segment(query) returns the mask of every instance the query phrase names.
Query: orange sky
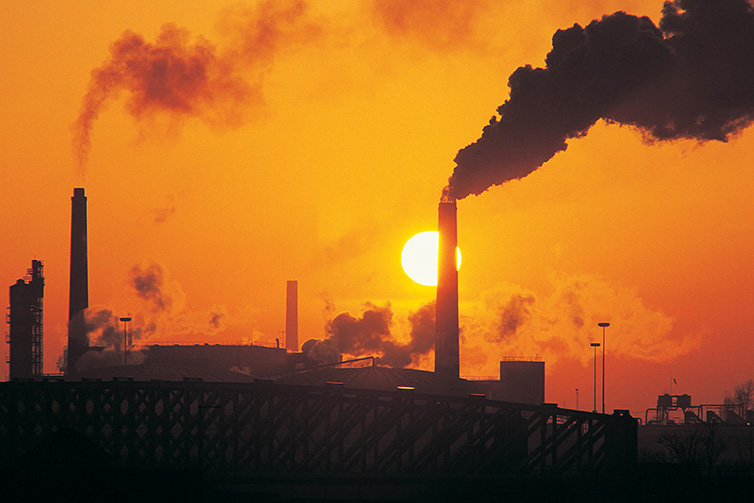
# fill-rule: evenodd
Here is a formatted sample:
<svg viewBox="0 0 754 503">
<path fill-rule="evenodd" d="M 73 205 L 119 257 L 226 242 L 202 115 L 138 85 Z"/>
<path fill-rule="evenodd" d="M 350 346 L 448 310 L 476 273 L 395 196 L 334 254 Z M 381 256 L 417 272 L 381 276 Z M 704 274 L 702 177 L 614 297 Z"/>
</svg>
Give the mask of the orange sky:
<svg viewBox="0 0 754 503">
<path fill-rule="evenodd" d="M 401 2 L 312 2 L 302 13 L 284 2 L 274 17 L 254 3 L 210 1 L 130 2 L 128 10 L 106 2 L 87 1 L 34 3 L 7 0 L 0 5 L 0 164 L 3 174 L 0 285 L 11 286 L 37 257 L 45 263 L 45 372 L 54 372 L 65 341 L 68 294 L 70 199 L 74 187 L 84 186 L 88 197 L 90 305 L 134 315 L 134 323 L 157 323 L 151 342 L 273 342 L 284 328 L 285 280 L 299 280 L 300 340 L 323 336 L 325 322 L 344 310 L 358 317 L 366 302 L 393 308 L 393 336 L 408 339 L 408 315 L 434 298 L 434 289 L 413 283 L 401 270 L 399 252 L 410 235 L 436 227 L 437 204 L 458 150 L 478 138 L 496 108 L 508 97 L 507 77 L 520 65 L 543 66 L 554 31 L 620 10 L 660 20 L 660 1 L 413 2 L 436 13 L 406 11 Z M 754 147 L 754 133 L 747 129 L 728 143 L 684 141 L 647 145 L 636 130 L 600 122 L 531 175 L 458 202 L 459 242 L 464 258 L 460 275 L 462 375 L 497 375 L 500 356 L 544 356 L 547 369 L 546 400 L 573 408 L 578 387 L 581 409 L 591 407 L 592 353 L 588 343 L 602 337 L 596 322 L 607 320 L 607 409 L 628 408 L 641 415 L 676 378 L 673 391 L 692 394 L 693 403 L 721 403 L 724 391 L 751 377 L 754 278 L 750 255 L 754 239 L 754 177 L 749 154 Z M 84 175 L 72 146 L 91 71 L 110 59 L 110 47 L 127 29 L 153 44 L 167 22 L 182 30 L 188 44 L 211 51 L 218 80 L 246 83 L 245 93 L 201 95 L 198 109 L 167 113 L 154 100 L 137 103 L 128 85 L 109 99 L 91 123 L 91 143 Z M 158 263 L 166 275 L 164 291 L 173 303 L 158 313 L 128 285 L 132 269 Z M 0 377 L 8 376 L 4 357 Z"/>
</svg>

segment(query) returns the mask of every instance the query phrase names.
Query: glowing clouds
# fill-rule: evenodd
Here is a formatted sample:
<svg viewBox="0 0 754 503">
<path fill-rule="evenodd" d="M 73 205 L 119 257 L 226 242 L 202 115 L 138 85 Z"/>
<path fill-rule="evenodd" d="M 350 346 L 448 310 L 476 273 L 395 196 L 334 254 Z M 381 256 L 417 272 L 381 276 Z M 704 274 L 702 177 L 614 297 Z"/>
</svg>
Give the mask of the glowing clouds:
<svg viewBox="0 0 754 503">
<path fill-rule="evenodd" d="M 464 353 L 475 360 L 466 363 L 481 370 L 493 368 L 500 356 L 541 356 L 551 365 L 562 359 L 573 359 L 587 365 L 590 358 L 589 344 L 595 338 L 597 323 L 609 315 L 614 338 L 610 344 L 611 355 L 658 362 L 671 361 L 697 347 L 700 342 L 699 335 L 688 335 L 682 338 L 671 337 L 674 320 L 663 313 L 647 307 L 634 290 L 616 287 L 600 279 L 585 275 L 552 278 L 552 292 L 546 296 L 511 285 L 487 292 L 482 301 L 474 307 L 461 319 L 462 335 L 464 339 Z"/>
</svg>

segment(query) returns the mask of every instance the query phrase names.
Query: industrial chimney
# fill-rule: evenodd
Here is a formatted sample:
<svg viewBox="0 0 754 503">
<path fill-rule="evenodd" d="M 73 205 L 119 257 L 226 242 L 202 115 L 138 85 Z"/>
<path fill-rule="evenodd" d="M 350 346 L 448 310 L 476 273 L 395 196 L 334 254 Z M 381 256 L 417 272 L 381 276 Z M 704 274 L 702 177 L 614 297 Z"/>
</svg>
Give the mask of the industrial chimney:
<svg viewBox="0 0 754 503">
<path fill-rule="evenodd" d="M 436 313 L 435 366 L 436 373 L 460 378 L 459 361 L 458 280 L 456 251 L 457 245 L 457 211 L 455 199 L 451 202 L 440 202 L 438 211 L 439 215 L 438 231 L 439 235 Z"/>
<path fill-rule="evenodd" d="M 298 314 L 297 281 L 287 281 L 286 315 L 285 346 L 287 351 L 294 352 L 298 352 Z"/>
<path fill-rule="evenodd" d="M 81 356 L 89 350 L 89 341 L 86 333 L 84 312 L 88 305 L 88 269 L 87 246 L 87 199 L 84 192 L 84 188 L 75 188 L 72 200 L 70 273 L 69 306 L 68 343 L 67 375 L 76 374 L 76 365 Z"/>
</svg>

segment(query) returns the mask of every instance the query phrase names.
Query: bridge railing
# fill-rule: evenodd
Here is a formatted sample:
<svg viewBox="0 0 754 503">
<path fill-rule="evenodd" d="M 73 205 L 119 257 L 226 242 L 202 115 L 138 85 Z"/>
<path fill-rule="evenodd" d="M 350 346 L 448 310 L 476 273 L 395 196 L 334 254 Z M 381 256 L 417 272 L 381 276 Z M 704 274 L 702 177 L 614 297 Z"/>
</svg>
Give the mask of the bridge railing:
<svg viewBox="0 0 754 503">
<path fill-rule="evenodd" d="M 227 472 L 403 473 L 493 473 L 572 472 L 629 466 L 636 461 L 636 421 L 625 412 L 605 415 L 557 408 L 553 403 L 534 406 L 489 400 L 482 396 L 454 397 L 420 394 L 408 389 L 391 392 L 348 389 L 341 386 L 309 387 L 260 382 L 237 384 L 194 382 L 136 382 L 119 380 L 110 382 L 13 382 L 0 384 L 0 464 L 29 454 L 33 447 L 62 428 L 71 427 L 114 458 L 133 466 L 171 468 L 196 467 Z"/>
</svg>

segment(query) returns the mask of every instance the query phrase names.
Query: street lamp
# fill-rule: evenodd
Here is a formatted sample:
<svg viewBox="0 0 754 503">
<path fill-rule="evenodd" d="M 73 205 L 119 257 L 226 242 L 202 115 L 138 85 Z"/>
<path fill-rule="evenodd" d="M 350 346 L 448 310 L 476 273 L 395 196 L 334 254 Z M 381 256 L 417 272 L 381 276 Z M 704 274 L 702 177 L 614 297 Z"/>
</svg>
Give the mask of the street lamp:
<svg viewBox="0 0 754 503">
<path fill-rule="evenodd" d="M 590 346 L 594 348 L 594 386 L 594 393 L 593 412 L 597 413 L 596 404 L 596 373 L 597 375 L 596 368 L 596 353 L 597 349 L 600 345 L 600 343 L 594 342 L 589 344 L 591 345 Z"/>
<path fill-rule="evenodd" d="M 579 389 L 577 388 L 575 388 L 576 396 L 576 410 L 579 410 Z"/>
<path fill-rule="evenodd" d="M 124 323 L 124 365 L 127 365 L 128 337 L 128 323 L 131 322 L 132 317 L 120 317 L 120 321 Z"/>
<path fill-rule="evenodd" d="M 606 327 L 610 326 L 610 323 L 606 322 L 601 322 L 597 325 L 602 328 L 603 332 L 602 349 L 602 409 L 602 413 L 605 414 L 605 331 Z"/>
</svg>

